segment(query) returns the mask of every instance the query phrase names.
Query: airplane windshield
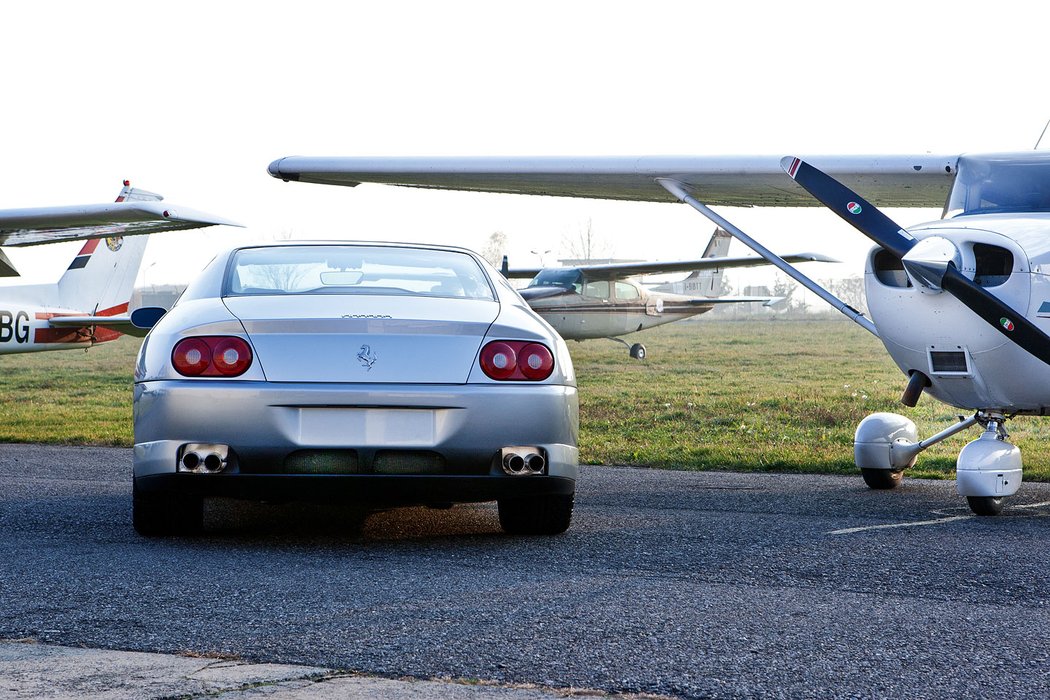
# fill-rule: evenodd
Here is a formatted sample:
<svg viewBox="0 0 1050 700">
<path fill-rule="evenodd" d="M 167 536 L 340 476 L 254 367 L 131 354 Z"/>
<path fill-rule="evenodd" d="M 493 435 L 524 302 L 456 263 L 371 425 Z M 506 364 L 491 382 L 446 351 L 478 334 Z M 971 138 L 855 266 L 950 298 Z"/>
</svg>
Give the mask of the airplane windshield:
<svg viewBox="0 0 1050 700">
<path fill-rule="evenodd" d="M 1003 213 L 1050 212 L 1050 152 L 1035 152 L 1030 155 L 990 156 L 965 156 L 959 159 L 958 171 L 946 209 L 946 218 L 968 214 Z"/>
<path fill-rule="evenodd" d="M 582 290 L 583 277 L 581 271 L 570 267 L 569 269 L 547 269 L 543 270 L 528 283 L 528 288 L 539 287 L 558 287 L 574 291 L 578 293 Z"/>
</svg>

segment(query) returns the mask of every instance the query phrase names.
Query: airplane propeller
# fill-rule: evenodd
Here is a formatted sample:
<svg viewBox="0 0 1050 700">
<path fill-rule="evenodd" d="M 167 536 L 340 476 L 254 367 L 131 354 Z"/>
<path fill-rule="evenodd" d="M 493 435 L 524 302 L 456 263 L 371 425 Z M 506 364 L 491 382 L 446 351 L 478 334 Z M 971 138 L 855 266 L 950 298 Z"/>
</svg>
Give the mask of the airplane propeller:
<svg viewBox="0 0 1050 700">
<path fill-rule="evenodd" d="M 1024 316 L 966 276 L 958 268 L 960 261 L 959 253 L 953 242 L 941 237 L 933 237 L 918 241 L 905 230 L 860 196 L 822 171 L 795 157 L 785 157 L 781 162 L 782 169 L 815 198 L 892 255 L 901 260 L 908 275 L 919 290 L 934 294 L 942 290 L 952 295 L 996 330 L 1034 356 L 1050 365 L 1050 338 Z"/>
</svg>

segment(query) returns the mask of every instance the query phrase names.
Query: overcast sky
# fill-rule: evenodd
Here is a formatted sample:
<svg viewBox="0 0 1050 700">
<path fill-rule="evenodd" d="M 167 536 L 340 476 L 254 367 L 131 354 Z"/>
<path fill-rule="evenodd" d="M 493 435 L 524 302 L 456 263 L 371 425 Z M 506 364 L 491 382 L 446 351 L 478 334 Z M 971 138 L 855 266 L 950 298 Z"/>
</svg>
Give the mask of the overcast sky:
<svg viewBox="0 0 1050 700">
<path fill-rule="evenodd" d="M 368 186 L 353 189 L 279 182 L 265 174 L 268 162 L 285 155 L 524 155 L 948 153 L 1031 149 L 1050 116 L 1045 40 L 1050 8 L 1018 2 L 581 2 L 190 2 L 107 4 L 76 2 L 17 3 L 3 9 L 0 206 L 21 207 L 111 201 L 124 177 L 177 203 L 239 220 L 248 228 L 162 234 L 152 238 L 139 283 L 186 282 L 225 244 L 276 237 L 433 241 L 481 249 L 495 230 L 507 234 L 512 264 L 536 265 L 535 251 L 551 250 L 548 263 L 588 224 L 618 257 L 678 259 L 698 256 L 713 227 L 686 206 L 435 192 Z M 817 250 L 846 260 L 846 265 L 808 272 L 816 278 L 860 273 L 866 242 L 832 214 L 816 210 L 777 211 L 729 210 L 724 214 L 768 246 L 778 251 Z M 10 256 L 34 278 L 54 278 L 69 265 L 75 246 L 13 250 Z M 938 211 L 890 212 L 904 225 L 937 216 Z"/>
</svg>

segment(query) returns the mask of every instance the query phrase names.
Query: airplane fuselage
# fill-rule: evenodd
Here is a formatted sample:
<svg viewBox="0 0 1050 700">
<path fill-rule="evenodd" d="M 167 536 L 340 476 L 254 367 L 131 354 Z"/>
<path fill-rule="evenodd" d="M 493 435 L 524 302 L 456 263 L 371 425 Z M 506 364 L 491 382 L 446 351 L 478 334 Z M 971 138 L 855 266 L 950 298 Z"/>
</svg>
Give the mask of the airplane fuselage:
<svg viewBox="0 0 1050 700">
<path fill-rule="evenodd" d="M 21 353 L 84 348 L 119 337 L 120 333 L 102 328 L 55 328 L 48 322 L 53 318 L 90 315 L 91 312 L 48 304 L 47 300 L 54 300 L 58 295 L 55 285 L 44 284 L 0 288 L 0 355 Z M 127 304 L 111 309 L 110 313 L 127 311 Z"/>
<path fill-rule="evenodd" d="M 1050 414 L 1050 367 L 978 317 L 954 296 L 913 285 L 901 265 L 876 246 L 867 257 L 865 280 L 868 306 L 886 349 L 903 372 L 922 371 L 932 382 L 926 391 L 941 401 L 960 408 L 994 410 L 1009 413 Z M 937 237 L 949 240 L 959 253 L 958 268 L 1045 332 L 1050 334 L 1050 213 L 968 215 L 910 227 L 909 233 L 920 240 Z M 1000 322 L 1008 331 L 1014 322 L 1005 316 Z"/>
<path fill-rule="evenodd" d="M 55 328 L 49 326 L 48 319 L 65 316 L 84 316 L 85 312 L 68 309 L 37 307 L 15 304 L 7 304 L 0 299 L 0 355 L 33 352 L 82 348 L 89 348 L 99 343 L 115 339 L 120 333 L 100 328 Z"/>
<path fill-rule="evenodd" d="M 695 299 L 679 295 L 651 292 L 631 282 L 619 280 L 599 286 L 592 284 L 584 286 L 580 291 L 550 287 L 529 288 L 521 291 L 529 305 L 547 321 L 565 340 L 579 340 L 616 337 L 701 314 L 711 310 L 713 306 L 695 304 Z"/>
</svg>

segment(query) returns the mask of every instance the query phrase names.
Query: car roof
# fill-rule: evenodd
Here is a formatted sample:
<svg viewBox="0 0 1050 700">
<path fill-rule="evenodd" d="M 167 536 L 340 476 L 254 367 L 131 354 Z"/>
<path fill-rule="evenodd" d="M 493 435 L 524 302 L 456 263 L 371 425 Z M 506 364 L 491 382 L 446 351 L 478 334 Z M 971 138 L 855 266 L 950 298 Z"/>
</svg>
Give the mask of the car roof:
<svg viewBox="0 0 1050 700">
<path fill-rule="evenodd" d="M 432 250 L 465 253 L 477 256 L 475 252 L 464 247 L 441 244 L 435 244 L 411 242 L 371 241 L 363 240 L 333 239 L 308 240 L 293 240 L 271 241 L 238 245 L 231 247 L 230 251 L 255 248 L 269 248 L 322 245 L 333 246 L 383 247 L 394 248 L 406 248 L 422 250 Z"/>
</svg>

